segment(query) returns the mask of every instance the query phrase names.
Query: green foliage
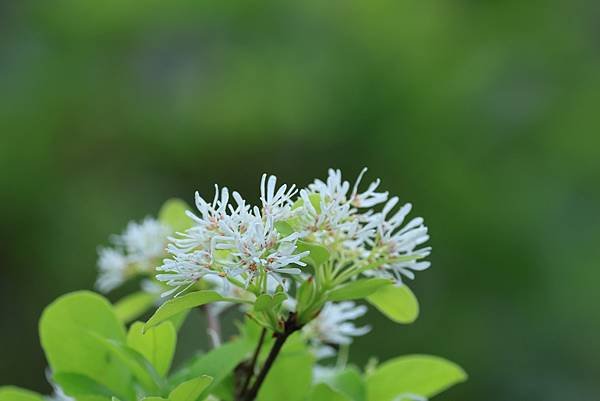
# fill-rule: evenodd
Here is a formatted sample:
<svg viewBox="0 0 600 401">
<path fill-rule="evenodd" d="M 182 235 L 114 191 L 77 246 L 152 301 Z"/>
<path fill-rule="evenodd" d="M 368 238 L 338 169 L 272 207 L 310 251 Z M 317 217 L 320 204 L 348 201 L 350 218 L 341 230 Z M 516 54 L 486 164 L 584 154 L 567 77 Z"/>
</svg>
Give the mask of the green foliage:
<svg viewBox="0 0 600 401">
<path fill-rule="evenodd" d="M 313 387 L 308 397 L 309 401 L 351 401 L 351 399 L 339 392 L 333 389 L 324 383 L 320 383 Z"/>
<path fill-rule="evenodd" d="M 223 301 L 238 303 L 248 303 L 248 301 L 234 298 L 226 298 L 214 291 L 204 290 L 189 293 L 185 295 L 171 299 L 166 302 L 162 305 L 157 310 L 144 326 L 144 330 L 147 330 L 182 312 L 183 312 L 192 308 L 214 302 Z"/>
<path fill-rule="evenodd" d="M 350 367 L 335 372 L 331 375 L 328 375 L 321 379 L 333 389 L 346 396 L 353 401 L 367 401 L 367 392 L 365 380 L 361 373 L 355 368 Z"/>
<path fill-rule="evenodd" d="M 293 401 L 303 401 L 311 386 L 314 358 L 298 336 L 293 336 L 286 344 L 258 394 L 257 400 L 262 401 L 280 400 Z"/>
<path fill-rule="evenodd" d="M 36 393 L 26 390 L 11 386 L 0 387 L 0 401 L 44 401 L 43 397 Z"/>
<path fill-rule="evenodd" d="M 53 377 L 54 382 L 62 388 L 64 392 L 74 397 L 98 396 L 98 395 L 110 398 L 113 394 L 111 390 L 94 380 L 94 379 L 87 376 L 75 373 L 63 373 L 59 372 L 54 374 Z"/>
<path fill-rule="evenodd" d="M 97 338 L 102 338 L 110 341 L 125 342 L 125 331 L 121 323 L 116 316 L 110 304 L 102 297 L 93 293 L 84 291 L 69 294 L 59 298 L 44 310 L 40 322 L 40 337 L 49 365 L 53 372 L 60 373 L 64 372 L 79 374 L 91 378 L 110 389 L 116 394 L 125 395 L 131 394 L 131 372 L 122 362 L 112 356 Z"/>
<path fill-rule="evenodd" d="M 126 296 L 117 302 L 114 306 L 114 310 L 119 320 L 125 323 L 129 323 L 143 314 L 151 308 L 156 301 L 157 296 L 143 291 L 140 291 Z"/>
<path fill-rule="evenodd" d="M 366 298 L 368 301 L 387 317 L 395 322 L 406 324 L 414 322 L 417 318 L 419 313 L 419 307 L 417 299 L 409 288 L 405 285 L 399 286 L 390 285 L 383 286 Z"/>
<path fill-rule="evenodd" d="M 191 210 L 191 209 L 187 203 L 179 199 L 170 199 L 164 203 L 159 212 L 158 217 L 160 222 L 170 227 L 175 232 L 182 232 L 191 227 L 193 222 L 186 214 L 186 211 Z"/>
<path fill-rule="evenodd" d="M 389 360 L 381 365 L 367 377 L 368 400 L 391 401 L 400 394 L 409 393 L 422 395 L 429 398 L 445 390 L 450 387 L 467 379 L 467 375 L 458 365 L 439 357 L 424 355 L 408 355 Z"/>
<path fill-rule="evenodd" d="M 168 401 L 192 401 L 201 400 L 205 398 L 201 396 L 203 393 L 212 382 L 213 378 L 209 376 L 203 375 L 199 377 L 182 383 L 175 388 L 169 395 Z"/>
<path fill-rule="evenodd" d="M 391 280 L 382 278 L 369 278 L 365 279 L 359 279 L 340 286 L 329 292 L 327 300 L 337 302 L 347 300 L 361 299 L 367 297 L 375 292 L 382 287 L 393 284 Z"/>
<path fill-rule="evenodd" d="M 299 240 L 297 243 L 297 249 L 299 253 L 302 252 L 308 251 L 311 253 L 303 259 L 308 263 L 313 266 L 319 266 L 326 262 L 329 258 L 329 251 L 324 247 L 320 245 L 311 243 L 304 241 Z"/>
<path fill-rule="evenodd" d="M 207 388 L 203 391 L 203 396 L 206 396 L 230 374 L 237 365 L 248 356 L 255 344 L 244 339 L 238 339 L 223 345 L 205 354 L 192 359 L 169 379 L 171 386 L 175 386 L 200 375 L 206 375 L 210 376 L 214 379 Z"/>
<path fill-rule="evenodd" d="M 156 370 L 159 375 L 164 376 L 168 373 L 175 351 L 177 338 L 177 334 L 174 326 L 170 321 L 166 321 L 161 324 L 153 327 L 143 333 L 144 323 L 140 322 L 136 322 L 130 327 L 127 338 L 127 345 L 141 354 L 149 361 Z"/>
</svg>

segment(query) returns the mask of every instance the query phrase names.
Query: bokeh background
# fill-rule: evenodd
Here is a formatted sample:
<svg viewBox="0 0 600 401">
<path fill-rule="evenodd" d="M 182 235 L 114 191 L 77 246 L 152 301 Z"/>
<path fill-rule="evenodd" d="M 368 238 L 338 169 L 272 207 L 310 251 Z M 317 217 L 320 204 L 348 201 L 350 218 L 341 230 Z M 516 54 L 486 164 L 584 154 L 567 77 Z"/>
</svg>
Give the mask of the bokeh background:
<svg viewBox="0 0 600 401">
<path fill-rule="evenodd" d="M 372 334 L 355 342 L 351 360 L 362 365 L 373 355 L 383 360 L 401 353 L 423 352 L 441 355 L 460 363 L 470 374 L 470 381 L 440 396 L 438 400 L 593 400 L 599 395 L 600 359 L 599 272 L 600 250 L 600 3 L 582 0 L 533 2 L 499 1 L 243 1 L 21 0 L 0 2 L 0 383 L 48 391 L 43 372 L 45 363 L 37 337 L 37 320 L 44 306 L 64 292 L 93 287 L 97 247 L 128 222 L 155 213 L 166 198 L 178 195 L 191 203 L 194 189 L 210 194 L 213 182 L 224 183 L 248 196 L 255 194 L 261 172 L 272 172 L 287 182 L 305 185 L 315 176 L 323 177 L 328 167 L 340 167 L 352 180 L 364 165 L 370 167 L 370 178 L 381 177 L 385 188 L 414 203 L 416 212 L 425 217 L 432 233 L 433 267 L 410 284 L 421 301 L 422 317 L 412 326 L 396 326 L 371 313 Z M 199 338 L 186 334 L 186 347 Z"/>
</svg>

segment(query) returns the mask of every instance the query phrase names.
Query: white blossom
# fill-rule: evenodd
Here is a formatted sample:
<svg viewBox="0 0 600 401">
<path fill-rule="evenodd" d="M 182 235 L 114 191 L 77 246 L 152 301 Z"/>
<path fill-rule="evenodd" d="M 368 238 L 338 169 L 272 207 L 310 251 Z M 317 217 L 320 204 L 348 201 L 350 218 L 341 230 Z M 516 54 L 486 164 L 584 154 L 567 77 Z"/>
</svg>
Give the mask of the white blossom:
<svg viewBox="0 0 600 401">
<path fill-rule="evenodd" d="M 376 226 L 377 234 L 375 239 L 371 243 L 372 248 L 381 254 L 388 261 L 381 266 L 379 273 L 390 275 L 401 282 L 401 275 L 414 280 L 414 271 L 421 271 L 427 269 L 431 264 L 427 261 L 419 261 L 431 253 L 431 247 L 418 248 L 429 239 L 428 230 L 421 217 L 417 217 L 404 224 L 405 218 L 412 209 L 412 205 L 408 203 L 399 208 L 395 213 L 389 215 L 399 201 L 397 197 L 393 197 L 386 204 L 382 212 L 372 216 L 371 220 Z"/>
<path fill-rule="evenodd" d="M 212 203 L 207 203 L 197 192 L 196 205 L 201 214 L 187 213 L 194 220 L 194 226 L 171 240 L 168 251 L 171 256 L 157 270 L 165 273 L 157 275 L 157 279 L 176 288 L 163 295 L 167 295 L 183 287 L 183 291 L 205 276 L 212 275 L 223 278 L 234 278 L 242 281 L 247 288 L 258 274 L 265 274 L 281 282 L 280 274 L 299 274 L 301 269 L 292 266 L 305 266 L 301 259 L 309 254 L 309 252 L 296 253 L 296 243 L 300 234 L 282 236 L 276 229 L 274 224 L 291 215 L 291 198 L 296 192 L 294 185 L 288 190 L 286 184 L 276 189 L 276 177 L 263 175 L 260 186 L 262 210 L 257 207 L 251 208 L 237 192 L 231 193 L 236 205 L 229 203 L 229 190 L 225 188 L 215 190 L 216 193 Z"/>
<path fill-rule="evenodd" d="M 312 345 L 318 358 L 323 358 L 335 355 L 334 346 L 347 345 L 351 343 L 353 337 L 365 335 L 371 330 L 369 326 L 358 327 L 350 321 L 362 316 L 368 311 L 364 305 L 356 306 L 354 302 L 347 301 L 338 303 L 327 303 L 316 318 L 306 325 L 303 329 L 304 334 L 308 338 Z"/>
<path fill-rule="evenodd" d="M 123 233 L 112 237 L 114 247 L 110 248 L 104 247 L 100 248 L 98 262 L 99 274 L 96 285 L 101 292 L 108 292 L 117 287 L 134 275 L 140 273 L 149 273 L 161 256 L 164 255 L 167 238 L 172 230 L 154 218 L 146 217 L 141 223 L 129 222 Z"/>
</svg>

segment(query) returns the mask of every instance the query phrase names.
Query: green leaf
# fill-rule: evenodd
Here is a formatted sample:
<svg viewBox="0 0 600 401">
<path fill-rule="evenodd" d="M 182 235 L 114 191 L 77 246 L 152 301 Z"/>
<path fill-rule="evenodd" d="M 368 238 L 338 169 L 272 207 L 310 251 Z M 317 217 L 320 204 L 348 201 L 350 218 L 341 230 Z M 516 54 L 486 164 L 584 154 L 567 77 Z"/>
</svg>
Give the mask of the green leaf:
<svg viewBox="0 0 600 401">
<path fill-rule="evenodd" d="M 169 320 L 159 325 L 154 327 L 143 333 L 144 323 L 140 322 L 135 322 L 130 328 L 127 338 L 127 345 L 138 352 L 148 360 L 156 370 L 158 374 L 164 377 L 169 371 L 175 351 L 177 338 L 177 334 L 174 326 Z"/>
<path fill-rule="evenodd" d="M 207 387 L 208 387 L 214 379 L 209 376 L 203 375 L 199 377 L 182 383 L 178 386 L 170 393 L 169 397 L 169 401 L 196 401 Z"/>
<path fill-rule="evenodd" d="M 269 309 L 273 301 L 273 298 L 268 294 L 262 294 L 257 297 L 257 298 L 254 304 L 254 310 L 257 312 L 261 312 Z"/>
<path fill-rule="evenodd" d="M 160 222 L 172 228 L 173 232 L 182 232 L 193 226 L 193 220 L 186 215 L 186 211 L 191 209 L 187 203 L 179 199 L 174 198 L 166 201 L 160 209 L 158 217 Z"/>
<path fill-rule="evenodd" d="M 380 288 L 375 292 L 367 297 L 367 300 L 383 314 L 395 322 L 406 324 L 414 322 L 417 318 L 419 314 L 419 307 L 417 299 L 412 292 L 406 285 L 396 286 L 384 286 Z"/>
<path fill-rule="evenodd" d="M 139 317 L 152 307 L 156 301 L 157 297 L 158 296 L 141 291 L 129 295 L 123 298 L 114 305 L 114 308 L 116 315 L 121 322 L 128 323 Z"/>
<path fill-rule="evenodd" d="M 320 245 L 300 240 L 298 240 L 296 244 L 297 246 L 297 254 L 305 251 L 309 251 L 311 253 L 302 260 L 304 260 L 313 266 L 318 266 L 326 262 L 329 258 L 329 251 L 324 247 Z"/>
<path fill-rule="evenodd" d="M 274 223 L 276 229 L 279 234 L 285 237 L 290 235 L 294 233 L 295 231 L 289 223 L 284 221 L 279 221 Z"/>
<path fill-rule="evenodd" d="M 380 288 L 393 283 L 391 280 L 382 278 L 370 278 L 366 279 L 359 279 L 338 287 L 328 293 L 328 300 L 336 302 L 347 300 L 351 300 L 364 298 L 372 294 Z"/>
<path fill-rule="evenodd" d="M 466 380 L 467 376 L 463 369 L 454 363 L 439 357 L 424 355 L 408 355 L 389 360 L 378 367 L 372 374 L 367 377 L 367 383 L 368 399 L 375 401 L 390 401 L 399 395 L 405 393 L 417 394 L 429 398 L 456 384 Z"/>
<path fill-rule="evenodd" d="M 129 370 L 137 380 L 142 387 L 148 392 L 153 393 L 159 393 L 163 385 L 163 380 L 153 367 L 141 354 L 129 347 L 119 342 L 97 337 L 98 342 L 103 345 L 108 352 L 116 359 L 121 361 Z"/>
<path fill-rule="evenodd" d="M 141 401 L 168 401 L 167 399 L 160 397 L 154 396 L 150 396 L 152 397 L 146 397 Z"/>
<path fill-rule="evenodd" d="M 220 301 L 224 301 L 236 303 L 250 303 L 252 302 L 235 298 L 226 298 L 214 291 L 208 290 L 203 291 L 197 291 L 175 298 L 171 299 L 163 304 L 148 321 L 144 326 L 144 330 L 147 330 L 161 323 L 175 315 L 186 310 L 209 303 Z"/>
<path fill-rule="evenodd" d="M 295 335 L 288 340 L 266 378 L 258 394 L 257 401 L 271 401 L 275 400 L 296 401 L 304 400 L 306 395 L 309 391 L 312 380 L 312 372 L 314 361 L 313 355 L 307 350 L 306 346 L 299 335 Z"/>
<path fill-rule="evenodd" d="M 125 330 L 121 323 L 116 316 L 112 307 L 103 297 L 91 292 L 83 291 L 65 295 L 57 299 L 45 309 L 40 320 L 39 331 L 42 346 L 52 371 L 57 372 L 68 372 L 81 374 L 91 378 L 110 389 L 116 394 L 130 395 L 133 391 L 131 384 L 131 374 L 123 363 L 111 357 L 110 352 L 96 340 L 97 336 L 118 342 L 125 342 Z"/>
<path fill-rule="evenodd" d="M 333 389 L 345 395 L 353 401 L 367 401 L 367 394 L 366 385 L 363 377 L 359 371 L 355 368 L 350 367 L 336 372 L 332 375 L 324 378 L 323 381 Z"/>
<path fill-rule="evenodd" d="M 98 395 L 107 397 L 111 397 L 113 393 L 110 389 L 99 383 L 90 377 L 76 373 L 64 372 L 58 372 L 53 374 L 53 381 L 59 385 L 68 396 L 76 397 L 90 395 Z"/>
<path fill-rule="evenodd" d="M 3 387 L 0 387 L 0 401 L 44 401 L 44 398 L 40 395 L 31 391 L 11 386 L 7 386 Z"/>
<path fill-rule="evenodd" d="M 211 376 L 213 379 L 212 383 L 203 391 L 202 396 L 206 397 L 211 391 L 215 387 L 232 371 L 243 360 L 250 354 L 256 344 L 245 340 L 235 340 L 221 346 L 195 358 L 187 365 L 171 377 L 169 381 L 173 387 L 193 378 L 203 375 Z"/>
<path fill-rule="evenodd" d="M 308 397 L 308 401 L 351 401 L 351 399 L 347 397 L 343 394 L 333 389 L 324 383 L 320 383 L 313 387 Z"/>
</svg>

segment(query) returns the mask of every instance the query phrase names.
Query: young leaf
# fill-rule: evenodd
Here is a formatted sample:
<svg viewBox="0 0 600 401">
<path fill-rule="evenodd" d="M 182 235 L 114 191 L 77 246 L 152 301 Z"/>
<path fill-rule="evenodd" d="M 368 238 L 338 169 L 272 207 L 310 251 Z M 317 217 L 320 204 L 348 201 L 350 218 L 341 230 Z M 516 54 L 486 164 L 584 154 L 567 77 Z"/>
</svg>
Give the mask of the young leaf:
<svg viewBox="0 0 600 401">
<path fill-rule="evenodd" d="M 111 390 L 91 378 L 87 376 L 76 373 L 62 372 L 53 373 L 53 381 L 59 385 L 67 395 L 74 397 L 78 397 L 90 395 L 95 395 L 107 397 L 111 397 L 113 393 Z"/>
<path fill-rule="evenodd" d="M 359 299 L 364 298 L 372 294 L 382 287 L 393 284 L 391 280 L 382 278 L 370 278 L 366 279 L 359 279 L 338 287 L 329 292 L 328 300 L 336 302 L 347 300 Z"/>
<path fill-rule="evenodd" d="M 372 374 L 367 377 L 368 400 L 385 401 L 392 401 L 399 395 L 406 393 L 417 394 L 429 398 L 458 383 L 465 381 L 467 376 L 463 369 L 454 363 L 439 357 L 424 355 L 408 355 L 389 360 L 378 367 Z"/>
<path fill-rule="evenodd" d="M 174 326 L 169 320 L 161 324 L 150 329 L 144 335 L 143 331 L 144 323 L 140 322 L 135 322 L 130 328 L 127 338 L 127 345 L 141 354 L 153 365 L 158 374 L 164 377 L 169 371 L 175 351 L 177 338 L 177 334 Z"/>
<path fill-rule="evenodd" d="M 171 377 L 169 381 L 172 386 L 176 386 L 186 381 L 203 375 L 207 375 L 213 377 L 212 383 L 202 392 L 202 396 L 206 397 L 211 391 L 217 385 L 243 360 L 250 354 L 256 344 L 245 340 L 235 340 L 212 350 L 211 351 L 192 360 L 188 365 L 181 369 Z"/>
<path fill-rule="evenodd" d="M 142 291 L 138 291 L 123 298 L 114 305 L 115 314 L 121 322 L 128 323 L 139 317 L 152 307 L 156 301 L 157 297 L 156 295 L 150 294 Z"/>
<path fill-rule="evenodd" d="M 200 396 L 206 388 L 210 385 L 213 380 L 210 376 L 203 375 L 199 377 L 185 382 L 176 387 L 169 395 L 169 401 L 195 401 L 200 399 Z"/>
<path fill-rule="evenodd" d="M 294 229 L 292 227 L 288 222 L 283 221 L 279 221 L 274 223 L 276 229 L 279 234 L 285 237 L 290 235 L 294 233 Z"/>
<path fill-rule="evenodd" d="M 412 292 L 406 285 L 398 286 L 389 285 L 382 287 L 367 297 L 368 302 L 375 306 L 379 311 L 392 320 L 397 323 L 401 323 L 406 324 L 414 322 L 418 316 L 419 312 L 419 307 L 417 299 Z"/>
<path fill-rule="evenodd" d="M 309 251 L 311 253 L 302 260 L 304 260 L 313 266 L 318 266 L 326 262 L 329 258 L 329 251 L 324 247 L 320 245 L 307 242 L 306 241 L 298 240 L 297 243 L 297 252 L 300 253 L 305 251 Z"/>
<path fill-rule="evenodd" d="M 254 310 L 257 312 L 262 312 L 269 309 L 271 307 L 273 300 L 272 296 L 268 294 L 262 294 L 257 297 L 257 298 L 254 304 Z"/>
<path fill-rule="evenodd" d="M 325 376 L 322 381 L 327 384 L 333 389 L 343 394 L 353 401 L 367 401 L 367 392 L 364 378 L 356 368 L 349 367 L 343 370 L 336 370 L 334 374 L 332 375 Z"/>
<path fill-rule="evenodd" d="M 208 290 L 203 291 L 197 291 L 175 298 L 169 300 L 162 305 L 147 322 L 144 327 L 144 331 L 145 331 L 161 323 L 175 315 L 186 310 L 209 303 L 220 301 L 224 301 L 236 303 L 250 303 L 249 301 L 233 298 L 226 298 L 214 291 Z"/>
<path fill-rule="evenodd" d="M 308 401 L 351 401 L 351 399 L 347 397 L 343 394 L 333 389 L 324 383 L 320 383 L 313 387 L 308 397 Z"/>
<path fill-rule="evenodd" d="M 191 209 L 187 203 L 179 199 L 174 198 L 166 201 L 160 209 L 158 217 L 160 222 L 172 228 L 173 232 L 182 232 L 193 226 L 193 221 L 186 215 L 186 211 L 191 210 Z"/>
<path fill-rule="evenodd" d="M 142 387 L 148 392 L 153 393 L 159 393 L 163 386 L 163 380 L 153 367 L 141 354 L 122 343 L 102 338 L 97 336 L 98 343 L 105 347 L 105 350 L 116 359 L 121 361 L 129 370 L 137 380 Z"/>
<path fill-rule="evenodd" d="M 44 401 L 44 398 L 40 395 L 31 391 L 11 386 L 7 386 L 3 387 L 0 387 L 0 401 Z"/>
<path fill-rule="evenodd" d="M 125 342 L 125 329 L 117 318 L 111 305 L 102 296 L 86 291 L 63 295 L 45 309 L 40 320 L 39 330 L 41 342 L 51 369 L 55 372 L 68 372 L 81 374 L 91 378 L 110 389 L 116 394 L 131 394 L 133 390 L 131 386 L 130 373 L 126 366 L 120 361 L 110 358 L 106 349 L 97 341 L 96 336 L 119 342 Z"/>
</svg>

